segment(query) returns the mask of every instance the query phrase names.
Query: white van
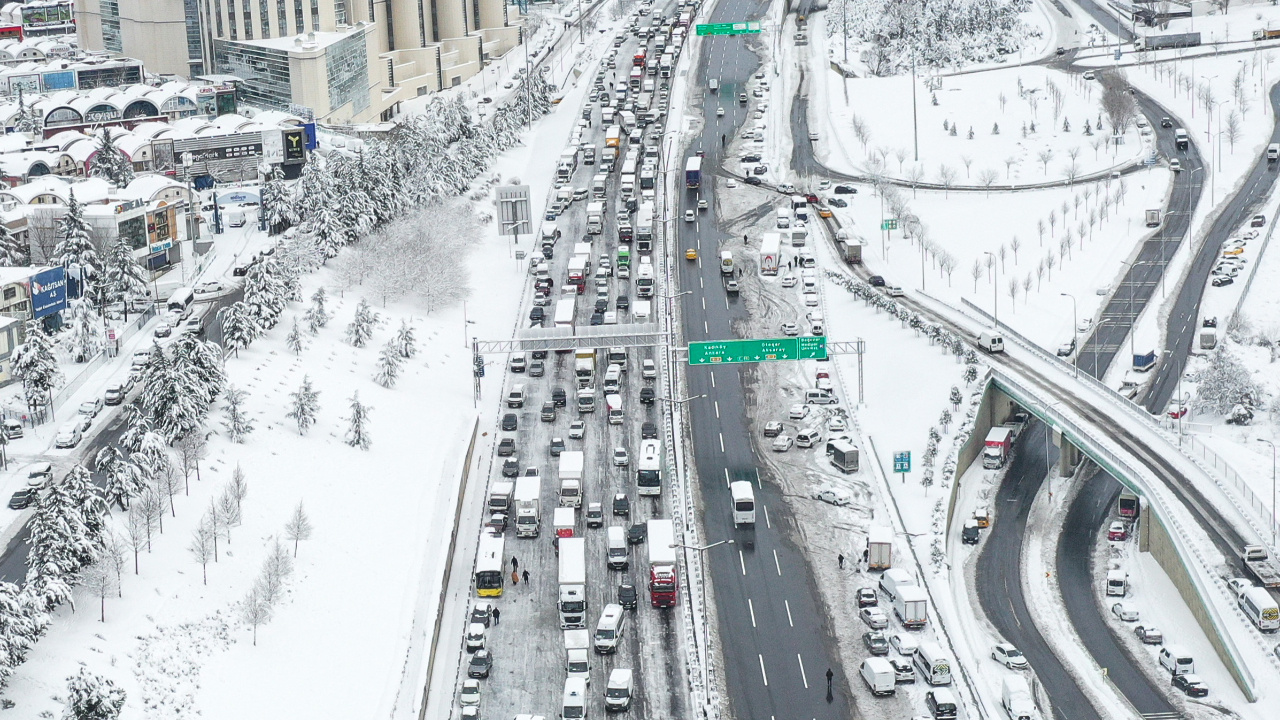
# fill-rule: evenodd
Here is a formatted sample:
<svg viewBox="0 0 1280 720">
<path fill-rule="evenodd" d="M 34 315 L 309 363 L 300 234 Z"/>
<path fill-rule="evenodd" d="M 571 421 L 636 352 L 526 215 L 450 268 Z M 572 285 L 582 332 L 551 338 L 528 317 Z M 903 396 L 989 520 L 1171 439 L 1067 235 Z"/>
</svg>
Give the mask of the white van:
<svg viewBox="0 0 1280 720">
<path fill-rule="evenodd" d="M 608 424 L 618 425 L 622 424 L 624 417 L 622 399 L 620 395 L 615 394 L 607 394 L 605 397 L 608 415 Z"/>
<path fill-rule="evenodd" d="M 913 657 L 914 664 L 923 678 L 931 685 L 950 685 L 952 681 L 951 664 L 951 659 L 945 655 L 940 646 L 933 642 L 924 642 L 919 645 Z"/>
<path fill-rule="evenodd" d="M 622 371 L 622 366 L 615 364 L 610 364 L 605 374 L 603 382 L 603 390 L 607 393 L 615 393 L 619 390 Z"/>
<path fill-rule="evenodd" d="M 731 483 L 730 488 L 733 504 L 733 521 L 735 526 L 742 524 L 754 524 L 756 517 L 756 509 L 753 489 L 750 482 L 738 480 Z"/>
<path fill-rule="evenodd" d="M 1128 586 L 1127 579 L 1127 574 L 1121 570 L 1112 570 L 1108 572 L 1106 582 L 1106 595 L 1111 596 L 1124 597 L 1127 593 Z"/>
<path fill-rule="evenodd" d="M 1280 608 L 1267 590 L 1261 587 L 1251 587 L 1241 592 L 1237 599 L 1237 601 L 1241 609 L 1262 632 L 1273 632 L 1280 629 Z"/>
<path fill-rule="evenodd" d="M 1035 710 L 1029 686 L 1026 680 L 1018 675 L 1008 674 L 1002 678 L 1002 705 L 1010 720 L 1032 720 Z"/>
<path fill-rule="evenodd" d="M 807 404 L 835 404 L 839 402 L 837 396 L 833 393 L 827 390 L 813 388 L 805 390 L 805 397 L 804 402 Z"/>
<path fill-rule="evenodd" d="M 1268 162 L 1274 162 L 1280 159 L 1280 143 L 1272 143 L 1267 146 L 1266 155 Z"/>
<path fill-rule="evenodd" d="M 605 654 L 616 652 L 618 644 L 625 632 L 626 616 L 621 605 L 614 603 L 610 603 L 605 606 L 597 624 L 594 637 L 594 646 L 597 653 Z"/>
<path fill-rule="evenodd" d="M 565 682 L 562 704 L 562 710 L 561 717 L 567 720 L 581 720 L 586 717 L 585 703 L 586 681 L 579 677 L 568 677 Z"/>
<path fill-rule="evenodd" d="M 633 689 L 633 673 L 632 669 L 614 668 L 610 673 L 605 692 L 605 705 L 606 711 L 614 712 L 619 711 L 626 711 L 630 707 Z"/>
<path fill-rule="evenodd" d="M 992 354 L 1004 352 L 1004 342 L 1002 336 L 997 333 L 989 332 L 983 332 L 979 335 L 978 342 L 981 349 L 986 352 Z"/>
<path fill-rule="evenodd" d="M 622 526 L 608 526 L 606 535 L 607 545 L 607 566 L 613 570 L 626 570 L 629 564 L 628 549 L 625 530 Z"/>
<path fill-rule="evenodd" d="M 894 668 L 886 658 L 878 657 L 866 658 L 860 665 L 860 674 L 873 696 L 893 695 L 896 691 L 896 684 Z"/>
<path fill-rule="evenodd" d="M 516 383 L 512 388 L 507 397 L 507 404 L 508 408 L 522 408 L 526 398 L 526 387 L 524 383 Z"/>
<path fill-rule="evenodd" d="M 806 318 L 808 320 L 811 334 L 816 336 L 824 334 L 825 327 L 823 314 L 817 310 L 807 313 Z"/>
<path fill-rule="evenodd" d="M 913 577 L 905 570 L 901 568 L 890 568 L 882 574 L 879 584 L 879 589 L 887 596 L 891 603 L 897 596 L 901 587 L 912 586 L 916 584 Z"/>
<path fill-rule="evenodd" d="M 731 251 L 722 251 L 720 254 L 720 270 L 723 275 L 732 275 L 734 272 L 734 263 Z"/>
<path fill-rule="evenodd" d="M 790 227 L 792 223 L 792 219 L 794 215 L 794 211 L 790 208 L 780 208 L 776 214 L 776 225 L 778 229 L 785 229 Z"/>
<path fill-rule="evenodd" d="M 821 442 L 823 438 L 821 428 L 814 426 L 800 430 L 796 435 L 795 442 L 798 447 L 805 448 L 810 448 L 815 446 Z"/>
<path fill-rule="evenodd" d="M 1188 651 L 1178 645 L 1166 645 L 1159 651 L 1159 663 L 1174 675 L 1194 674 L 1195 670 L 1193 657 Z"/>
</svg>

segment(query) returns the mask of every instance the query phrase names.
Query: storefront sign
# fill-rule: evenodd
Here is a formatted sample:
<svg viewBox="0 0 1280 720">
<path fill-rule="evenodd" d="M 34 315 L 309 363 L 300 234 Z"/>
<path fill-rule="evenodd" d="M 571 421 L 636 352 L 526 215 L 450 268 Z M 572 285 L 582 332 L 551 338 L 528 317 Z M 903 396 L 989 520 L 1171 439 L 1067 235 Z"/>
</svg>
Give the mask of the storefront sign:
<svg viewBox="0 0 1280 720">
<path fill-rule="evenodd" d="M 65 269 L 61 265 L 44 271 L 32 276 L 29 282 L 34 318 L 39 319 L 60 311 L 67 306 L 67 293 Z"/>
</svg>

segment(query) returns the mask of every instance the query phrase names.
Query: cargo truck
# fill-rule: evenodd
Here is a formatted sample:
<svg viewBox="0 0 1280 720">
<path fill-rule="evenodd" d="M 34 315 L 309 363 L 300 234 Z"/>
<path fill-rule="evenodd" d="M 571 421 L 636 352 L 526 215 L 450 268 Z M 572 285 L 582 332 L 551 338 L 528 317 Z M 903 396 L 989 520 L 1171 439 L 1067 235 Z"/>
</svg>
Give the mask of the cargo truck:
<svg viewBox="0 0 1280 720">
<path fill-rule="evenodd" d="M 987 469 L 997 469 L 1003 467 L 1011 452 L 1013 437 L 1011 428 L 1001 427 L 990 429 L 985 439 L 983 453 L 983 467 Z"/>
<path fill-rule="evenodd" d="M 1145 226 L 1151 228 L 1160 226 L 1161 220 L 1161 211 L 1158 209 L 1148 209 L 1145 214 Z"/>
<path fill-rule="evenodd" d="M 540 508 L 541 486 L 540 477 L 531 477 L 525 476 L 517 479 L 515 483 L 515 524 L 517 537 L 537 537 L 540 532 Z"/>
<path fill-rule="evenodd" d="M 605 203 L 602 201 L 593 201 L 587 204 L 587 232 L 590 234 L 602 234 L 605 218 Z"/>
<path fill-rule="evenodd" d="M 1149 371 L 1155 365 L 1156 359 L 1156 354 L 1155 350 L 1150 350 L 1140 353 L 1133 353 L 1132 369 L 1136 371 L 1143 372 Z"/>
<path fill-rule="evenodd" d="M 582 483 L 584 463 L 584 451 L 562 451 L 559 460 L 559 470 L 558 475 L 560 483 L 559 500 L 559 506 L 570 508 L 576 508 L 581 506 L 582 498 Z"/>
<path fill-rule="evenodd" d="M 685 170 L 685 175 L 686 187 L 690 189 L 696 189 L 700 187 L 701 179 L 702 157 L 694 155 L 688 158 Z"/>
<path fill-rule="evenodd" d="M 654 271 L 652 263 L 644 261 L 649 260 L 649 256 L 643 256 L 642 260 L 637 269 L 636 281 L 637 297 L 642 298 L 648 298 L 653 296 L 654 292 Z M 643 241 L 638 241 L 637 245 L 639 248 Z"/>
<path fill-rule="evenodd" d="M 572 507 L 558 507 L 553 509 L 553 524 L 554 534 L 556 538 L 569 538 L 575 536 L 576 516 L 576 510 Z"/>
<path fill-rule="evenodd" d="M 1018 675 L 1008 674 L 1002 679 L 1002 705 L 1010 720 L 1032 720 L 1035 712 L 1035 707 L 1028 683 L 1024 678 Z"/>
<path fill-rule="evenodd" d="M 488 496 L 487 509 L 489 514 L 499 513 L 505 515 L 510 514 L 512 499 L 515 483 L 508 480 L 501 480 L 494 483 Z"/>
<path fill-rule="evenodd" d="M 1170 48 L 1176 48 L 1195 47 L 1201 45 L 1201 32 L 1188 32 L 1159 35 L 1155 35 L 1137 38 L 1134 42 L 1135 50 L 1154 50 Z"/>
<path fill-rule="evenodd" d="M 853 473 L 859 471 L 859 450 L 848 437 L 840 437 L 829 440 L 826 447 L 826 453 L 831 464 L 845 474 Z"/>
<path fill-rule="evenodd" d="M 1176 148 L 1180 150 L 1187 150 L 1189 143 L 1189 134 L 1184 128 L 1177 128 L 1175 131 L 1175 140 Z"/>
<path fill-rule="evenodd" d="M 654 223 L 655 207 L 652 201 L 647 200 L 639 204 L 636 216 L 635 229 L 636 251 L 642 253 L 651 253 L 654 233 Z"/>
<path fill-rule="evenodd" d="M 576 299 L 573 295 L 568 297 L 563 297 L 557 301 L 554 317 L 554 325 L 557 327 L 572 327 L 574 324 L 574 319 Z"/>
<path fill-rule="evenodd" d="M 585 547 L 585 538 L 564 538 L 559 541 L 559 596 L 558 607 L 561 629 L 585 629 L 587 625 L 587 599 L 585 594 L 586 574 Z"/>
<path fill-rule="evenodd" d="M 867 557 L 868 569 L 877 570 L 883 570 L 892 567 L 892 549 L 894 537 L 892 529 L 884 526 L 874 526 L 869 530 L 867 544 Z"/>
<path fill-rule="evenodd" d="M 581 678 L 589 683 L 590 661 L 589 663 L 590 632 L 586 629 L 563 629 L 565 652 L 565 668 L 569 678 Z"/>
<path fill-rule="evenodd" d="M 1271 29 L 1262 29 L 1254 30 L 1251 37 L 1255 40 L 1262 40 L 1280 38 L 1280 29 Z"/>
<path fill-rule="evenodd" d="M 1274 559 L 1270 558 L 1267 549 L 1261 545 L 1245 545 L 1241 551 L 1240 556 L 1247 573 L 1253 577 L 1264 587 L 1280 587 L 1280 567 Z"/>
<path fill-rule="evenodd" d="M 1118 513 L 1121 518 L 1128 520 L 1137 519 L 1140 509 L 1140 501 L 1137 495 L 1127 490 L 1122 490 L 1118 498 L 1117 505 Z"/>
<path fill-rule="evenodd" d="M 774 276 L 778 274 L 781 256 L 781 234 L 774 232 L 765 232 L 762 237 L 759 255 L 759 262 L 761 275 Z"/>
<path fill-rule="evenodd" d="M 662 608 L 676 606 L 679 585 L 673 520 L 667 519 L 650 519 L 647 524 L 647 540 L 650 567 L 649 584 L 652 606 Z"/>
<path fill-rule="evenodd" d="M 893 600 L 893 611 L 903 626 L 909 629 L 918 629 L 923 627 L 927 624 L 928 602 L 928 596 L 925 590 L 918 586 L 901 587 Z"/>
<path fill-rule="evenodd" d="M 593 384 L 594 379 L 596 351 L 595 349 L 578 349 L 575 355 L 575 374 L 579 388 L 584 388 Z"/>
</svg>

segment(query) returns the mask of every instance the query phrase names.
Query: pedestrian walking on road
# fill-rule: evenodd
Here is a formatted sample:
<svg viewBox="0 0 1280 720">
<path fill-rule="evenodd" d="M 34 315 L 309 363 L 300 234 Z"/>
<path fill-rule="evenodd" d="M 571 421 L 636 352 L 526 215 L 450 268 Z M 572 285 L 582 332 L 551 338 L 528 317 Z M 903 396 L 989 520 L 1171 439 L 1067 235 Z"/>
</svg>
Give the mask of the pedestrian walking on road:
<svg viewBox="0 0 1280 720">
<path fill-rule="evenodd" d="M 838 561 L 840 569 L 843 569 L 844 567 L 845 558 L 841 552 L 838 556 Z"/>
<path fill-rule="evenodd" d="M 530 577 L 529 572 L 526 568 L 523 572 L 523 579 L 527 585 L 528 582 Z"/>
<path fill-rule="evenodd" d="M 518 570 L 518 566 L 519 566 L 517 558 L 513 555 L 511 559 L 511 564 L 514 571 Z"/>
<path fill-rule="evenodd" d="M 500 622 L 500 611 L 498 608 L 494 608 L 492 612 L 493 620 L 496 627 Z"/>
<path fill-rule="evenodd" d="M 833 681 L 834 673 L 829 667 L 826 672 L 827 686 L 827 702 L 833 702 Z"/>
<path fill-rule="evenodd" d="M 520 578 L 517 572 L 513 570 L 512 573 L 512 581 L 513 585 L 518 585 Z"/>
</svg>

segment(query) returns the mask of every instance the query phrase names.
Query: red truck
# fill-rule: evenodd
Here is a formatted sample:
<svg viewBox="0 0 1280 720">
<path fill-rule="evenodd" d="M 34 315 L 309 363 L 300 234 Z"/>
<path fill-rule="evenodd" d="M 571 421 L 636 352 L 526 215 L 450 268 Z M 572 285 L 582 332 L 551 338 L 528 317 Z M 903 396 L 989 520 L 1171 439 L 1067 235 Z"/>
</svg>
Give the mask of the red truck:
<svg viewBox="0 0 1280 720">
<path fill-rule="evenodd" d="M 983 467 L 987 469 L 997 469 L 1003 467 L 1011 452 L 1013 440 L 1013 429 L 1008 427 L 997 427 L 991 429 L 986 437 L 983 452 Z"/>
<path fill-rule="evenodd" d="M 650 519 L 647 524 L 647 543 L 649 551 L 650 571 L 649 587 L 651 595 L 651 606 L 663 608 L 675 606 L 678 598 L 678 574 L 673 521 L 666 519 Z"/>
</svg>

